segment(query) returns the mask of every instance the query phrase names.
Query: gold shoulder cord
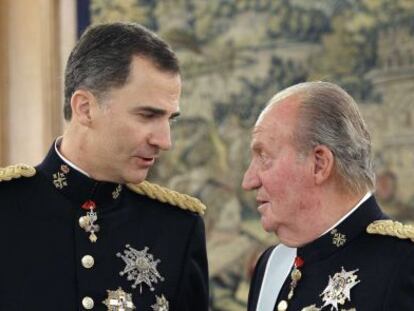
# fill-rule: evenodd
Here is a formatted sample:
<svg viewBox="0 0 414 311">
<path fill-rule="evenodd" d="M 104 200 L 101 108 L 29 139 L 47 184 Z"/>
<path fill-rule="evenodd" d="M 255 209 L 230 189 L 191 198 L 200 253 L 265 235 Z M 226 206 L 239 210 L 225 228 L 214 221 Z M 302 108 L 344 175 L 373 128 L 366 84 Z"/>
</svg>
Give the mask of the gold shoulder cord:
<svg viewBox="0 0 414 311">
<path fill-rule="evenodd" d="M 35 175 L 37 170 L 33 167 L 25 164 L 18 164 L 16 165 L 12 165 L 4 168 L 0 168 L 0 182 L 5 181 L 10 181 L 10 180 L 22 177 L 31 177 Z"/>
<path fill-rule="evenodd" d="M 185 194 L 183 194 L 149 182 L 148 181 L 144 181 L 139 184 L 127 184 L 127 187 L 133 191 L 142 195 L 145 195 L 153 199 L 179 207 L 185 210 L 189 210 L 197 213 L 203 215 L 207 207 L 198 199 Z"/>
<path fill-rule="evenodd" d="M 367 232 L 371 234 L 377 234 L 391 236 L 396 237 L 400 239 L 409 239 L 414 242 L 414 225 L 405 225 L 399 222 L 391 220 L 378 220 L 370 224 L 367 228 Z"/>
</svg>

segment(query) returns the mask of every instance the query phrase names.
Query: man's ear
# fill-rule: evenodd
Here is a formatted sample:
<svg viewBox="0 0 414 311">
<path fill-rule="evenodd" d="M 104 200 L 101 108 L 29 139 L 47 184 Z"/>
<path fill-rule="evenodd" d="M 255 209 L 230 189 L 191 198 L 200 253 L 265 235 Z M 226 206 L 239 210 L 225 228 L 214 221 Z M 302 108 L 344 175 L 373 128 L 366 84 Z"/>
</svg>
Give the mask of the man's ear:
<svg viewBox="0 0 414 311">
<path fill-rule="evenodd" d="M 73 94 L 71 98 L 72 118 L 75 118 L 81 124 L 86 126 L 90 126 L 91 120 L 91 111 L 94 105 L 96 105 L 96 99 L 94 95 L 88 90 L 78 89 Z"/>
<path fill-rule="evenodd" d="M 334 156 L 331 150 L 327 146 L 323 145 L 319 145 L 313 148 L 313 158 L 314 162 L 313 171 L 315 183 L 318 185 L 323 183 L 325 181 L 332 175 L 334 164 Z"/>
</svg>

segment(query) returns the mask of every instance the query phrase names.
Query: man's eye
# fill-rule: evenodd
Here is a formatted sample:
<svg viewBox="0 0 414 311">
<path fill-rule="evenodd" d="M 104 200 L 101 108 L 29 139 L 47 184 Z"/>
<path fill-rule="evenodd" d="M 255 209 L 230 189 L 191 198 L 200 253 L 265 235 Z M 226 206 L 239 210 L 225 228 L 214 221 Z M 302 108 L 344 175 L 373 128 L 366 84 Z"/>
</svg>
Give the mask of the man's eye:
<svg viewBox="0 0 414 311">
<path fill-rule="evenodd" d="M 152 113 L 140 113 L 140 116 L 145 119 L 153 119 L 156 115 Z"/>
<path fill-rule="evenodd" d="M 259 158 L 263 161 L 268 159 L 267 155 L 263 152 L 262 152 L 260 153 L 259 154 Z"/>
<path fill-rule="evenodd" d="M 265 153 L 259 153 L 259 160 L 262 166 L 264 167 L 268 167 L 271 163 L 271 158 Z"/>
</svg>

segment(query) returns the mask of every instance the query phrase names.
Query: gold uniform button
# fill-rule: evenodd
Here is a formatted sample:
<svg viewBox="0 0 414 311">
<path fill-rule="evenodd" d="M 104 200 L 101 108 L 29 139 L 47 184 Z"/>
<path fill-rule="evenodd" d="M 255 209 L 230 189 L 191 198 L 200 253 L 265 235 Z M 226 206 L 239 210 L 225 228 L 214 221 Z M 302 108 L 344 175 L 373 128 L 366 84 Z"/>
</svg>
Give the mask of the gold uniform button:
<svg viewBox="0 0 414 311">
<path fill-rule="evenodd" d="M 277 310 L 280 311 L 286 311 L 288 307 L 288 305 L 286 301 L 285 300 L 281 300 L 283 301 L 280 301 L 277 307 Z"/>
<path fill-rule="evenodd" d="M 87 269 L 89 269 L 93 267 L 94 265 L 94 258 L 90 255 L 86 255 L 82 257 L 81 262 L 83 267 Z"/>
<path fill-rule="evenodd" d="M 87 296 L 82 299 L 82 305 L 85 309 L 90 310 L 94 307 L 94 302 L 92 298 Z"/>
</svg>

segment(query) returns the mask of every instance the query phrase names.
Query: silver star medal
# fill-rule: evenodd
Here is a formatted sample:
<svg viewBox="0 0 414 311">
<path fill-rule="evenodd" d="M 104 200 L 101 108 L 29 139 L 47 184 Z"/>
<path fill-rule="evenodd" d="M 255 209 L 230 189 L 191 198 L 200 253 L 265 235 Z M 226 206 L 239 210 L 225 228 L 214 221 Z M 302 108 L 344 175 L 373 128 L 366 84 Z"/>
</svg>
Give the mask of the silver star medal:
<svg viewBox="0 0 414 311">
<path fill-rule="evenodd" d="M 154 311 L 168 311 L 169 309 L 169 303 L 163 294 L 161 297 L 156 296 L 156 302 L 155 304 L 151 306 Z"/>
<path fill-rule="evenodd" d="M 140 293 L 142 293 L 142 283 L 146 284 L 150 289 L 152 291 L 154 291 L 153 283 L 158 283 L 158 280 L 164 281 L 164 279 L 157 270 L 157 266 L 160 261 L 159 259 L 155 260 L 152 254 L 146 252 L 150 249 L 146 246 L 143 250 L 139 251 L 133 248 L 127 243 L 123 256 L 121 253 L 117 253 L 116 256 L 122 258 L 126 265 L 124 269 L 119 274 L 122 276 L 127 274 L 127 280 L 135 282 L 131 286 L 132 288 L 136 288 L 138 284 L 140 287 Z"/>
<path fill-rule="evenodd" d="M 338 310 L 338 304 L 343 305 L 346 300 L 350 301 L 350 292 L 352 288 L 358 284 L 361 281 L 356 279 L 359 277 L 355 274 L 359 269 L 354 270 L 347 273 L 342 266 L 341 272 L 335 273 L 334 277 L 329 276 L 329 281 L 328 285 L 320 296 L 323 296 L 322 299 L 324 302 L 323 308 L 327 306 L 331 306 L 331 310 Z"/>
<path fill-rule="evenodd" d="M 131 311 L 136 309 L 136 308 L 133 303 L 132 300 L 131 294 L 129 294 L 125 292 L 120 287 L 115 291 L 107 290 L 108 294 L 108 298 L 103 301 L 103 305 L 104 303 L 107 307 L 109 311 Z"/>
</svg>

